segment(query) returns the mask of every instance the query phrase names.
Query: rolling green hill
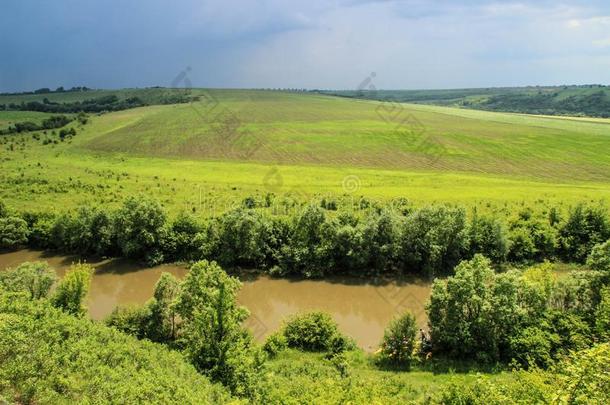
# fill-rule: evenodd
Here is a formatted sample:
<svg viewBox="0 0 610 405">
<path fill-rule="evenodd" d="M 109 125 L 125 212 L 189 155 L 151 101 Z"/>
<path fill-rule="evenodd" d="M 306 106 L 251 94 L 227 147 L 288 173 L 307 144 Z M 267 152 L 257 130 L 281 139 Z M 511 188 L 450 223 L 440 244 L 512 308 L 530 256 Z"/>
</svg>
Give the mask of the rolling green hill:
<svg viewBox="0 0 610 405">
<path fill-rule="evenodd" d="M 607 197 L 610 191 L 610 119 L 551 117 L 489 112 L 434 106 L 358 100 L 308 93 L 244 90 L 193 90 L 187 94 L 200 97 L 198 102 L 150 106 L 90 116 L 89 123 L 83 126 L 75 122 L 69 125 L 77 128 L 77 135 L 63 143 L 49 134 L 29 134 L 0 137 L 0 197 L 16 205 L 32 208 L 69 206 L 93 200 L 110 204 L 127 195 L 140 192 L 155 195 L 172 209 L 201 207 L 213 199 L 216 212 L 250 195 L 282 194 L 301 199 L 327 193 L 337 196 L 387 199 L 405 197 L 415 202 L 443 201 L 493 203 L 546 200 L 562 201 L 597 200 Z M 136 96 L 158 91 L 171 94 L 185 90 L 148 89 L 113 92 L 119 97 Z M 0 112 L 2 119 L 14 111 Z M 346 184 L 346 178 L 356 185 Z"/>
</svg>

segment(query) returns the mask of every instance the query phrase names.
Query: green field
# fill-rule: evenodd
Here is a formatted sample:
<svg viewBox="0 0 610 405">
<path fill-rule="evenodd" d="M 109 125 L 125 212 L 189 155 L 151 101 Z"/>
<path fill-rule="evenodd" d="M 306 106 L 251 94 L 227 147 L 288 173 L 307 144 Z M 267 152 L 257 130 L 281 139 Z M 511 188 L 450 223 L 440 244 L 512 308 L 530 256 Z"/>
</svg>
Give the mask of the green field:
<svg viewBox="0 0 610 405">
<path fill-rule="evenodd" d="M 250 195 L 261 197 L 268 193 L 302 199 L 325 195 L 344 200 L 361 198 L 384 201 L 403 196 L 416 203 L 447 202 L 501 206 L 514 203 L 572 202 L 607 199 L 610 189 L 610 120 L 548 117 L 479 111 L 424 105 L 398 104 L 348 99 L 315 94 L 266 91 L 194 89 L 189 94 L 200 96 L 200 101 L 193 103 L 145 107 L 92 116 L 72 140 L 43 144 L 45 138 L 54 139 L 52 134 L 40 134 L 38 141 L 30 134 L 5 136 L 0 139 L 0 197 L 13 206 L 29 209 L 64 208 L 87 202 L 113 204 L 131 193 L 148 193 L 158 198 L 173 211 L 183 209 L 220 211 Z M 92 93 L 119 94 L 123 97 L 173 93 L 166 89 L 146 89 L 0 97 L 0 103 L 17 102 L 24 98 L 62 97 L 62 101 L 90 98 Z M 39 114 L 1 111 L 0 123 L 14 119 L 18 115 Z"/>
<path fill-rule="evenodd" d="M 46 118 L 50 117 L 50 114 L 43 113 L 39 112 L 25 111 L 0 111 L 0 130 L 3 129 L 8 128 L 9 126 L 19 122 L 27 121 L 32 122 L 39 124 Z"/>
</svg>

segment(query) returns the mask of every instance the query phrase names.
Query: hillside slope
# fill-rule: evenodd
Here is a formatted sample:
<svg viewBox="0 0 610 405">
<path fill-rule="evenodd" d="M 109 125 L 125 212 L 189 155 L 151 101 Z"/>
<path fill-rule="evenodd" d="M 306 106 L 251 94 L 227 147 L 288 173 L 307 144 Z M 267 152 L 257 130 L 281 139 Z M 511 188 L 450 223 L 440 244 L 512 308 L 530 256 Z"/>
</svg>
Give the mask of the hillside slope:
<svg viewBox="0 0 610 405">
<path fill-rule="evenodd" d="M 475 111 L 441 107 L 352 100 L 304 93 L 225 90 L 211 90 L 197 103 L 149 107 L 109 114 L 96 118 L 83 136 L 74 142 L 76 146 L 89 151 L 126 153 L 131 155 L 213 160 L 244 161 L 279 164 L 296 164 L 372 168 L 471 172 L 478 173 L 522 176 L 542 179 L 604 181 L 610 179 L 610 120 L 580 120 Z"/>
</svg>

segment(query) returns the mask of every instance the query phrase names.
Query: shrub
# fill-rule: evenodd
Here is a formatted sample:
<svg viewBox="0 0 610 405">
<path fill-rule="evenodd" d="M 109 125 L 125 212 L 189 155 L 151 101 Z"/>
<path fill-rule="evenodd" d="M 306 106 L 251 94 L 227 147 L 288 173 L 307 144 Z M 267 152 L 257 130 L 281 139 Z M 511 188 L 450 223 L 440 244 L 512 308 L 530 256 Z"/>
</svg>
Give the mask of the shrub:
<svg viewBox="0 0 610 405">
<path fill-rule="evenodd" d="M 87 311 L 85 302 L 90 286 L 93 269 L 89 265 L 80 263 L 71 266 L 59 284 L 51 299 L 52 305 L 74 316 L 83 316 Z"/>
<path fill-rule="evenodd" d="M 283 326 L 283 333 L 288 347 L 308 351 L 326 351 L 331 349 L 335 338 L 340 334 L 336 323 L 329 314 L 322 312 L 313 312 L 305 314 L 296 315 L 289 319 Z"/>
<path fill-rule="evenodd" d="M 212 223 L 212 226 L 219 227 L 216 231 L 218 234 L 217 244 L 211 253 L 212 257 L 217 258 L 220 263 L 227 266 L 265 267 L 268 257 L 271 256 L 271 250 L 269 244 L 272 236 L 271 227 L 268 220 L 257 211 L 246 209 L 238 209 L 227 213 L 221 216 L 217 221 Z"/>
<path fill-rule="evenodd" d="M 5 217 L 0 219 L 0 249 L 9 249 L 17 247 L 24 244 L 28 241 L 28 229 L 27 224 L 23 219 L 16 217 Z"/>
<path fill-rule="evenodd" d="M 271 357 L 275 357 L 279 353 L 287 348 L 287 342 L 285 337 L 283 333 L 274 333 L 267 338 L 263 346 L 263 350 Z"/>
<path fill-rule="evenodd" d="M 204 230 L 203 227 L 192 215 L 182 212 L 178 216 L 172 223 L 170 231 L 165 240 L 165 245 L 163 249 L 169 255 L 168 259 L 178 261 L 186 261 L 195 260 L 199 255 L 199 251 L 200 243 L 198 243 L 198 235 Z"/>
<path fill-rule="evenodd" d="M 602 341 L 610 342 L 610 287 L 604 287 L 601 292 L 601 301 L 597 308 L 595 315 L 595 331 L 598 338 Z"/>
<path fill-rule="evenodd" d="M 552 350 L 553 346 L 559 344 L 559 336 L 548 331 L 532 325 L 521 330 L 516 335 L 510 338 L 510 347 L 514 360 L 527 367 L 538 366 L 546 368 L 553 363 Z"/>
<path fill-rule="evenodd" d="M 406 313 L 396 319 L 392 320 L 388 327 L 386 328 L 381 345 L 381 355 L 383 359 L 395 364 L 409 368 L 411 364 L 415 347 L 417 330 L 415 317 L 410 313 Z"/>
<path fill-rule="evenodd" d="M 121 332 L 141 339 L 148 338 L 150 331 L 150 321 L 151 315 L 149 305 L 139 306 L 116 307 L 108 317 L 103 322 L 108 326 L 116 329 Z"/>
<path fill-rule="evenodd" d="M 610 276 L 610 240 L 603 243 L 595 245 L 591 251 L 587 259 L 587 266 L 592 269 L 604 272 Z"/>
<path fill-rule="evenodd" d="M 210 403 L 227 403 L 232 399 L 223 387 L 212 383 L 193 368 L 181 354 L 159 345 L 146 341 L 140 341 L 98 323 L 75 317 L 51 307 L 46 300 L 29 301 L 23 295 L 0 292 L 0 356 L 2 363 L 0 370 L 0 393 L 9 403 L 34 404 L 92 403 L 176 403 L 187 404 Z"/>
<path fill-rule="evenodd" d="M 14 269 L 10 269 L 5 271 L 0 271 L 0 285 L 5 291 L 20 292 L 26 292 L 30 299 L 36 300 L 47 297 L 50 290 L 57 278 L 54 270 L 50 268 L 46 262 L 25 262 Z"/>
<path fill-rule="evenodd" d="M 28 224 L 29 228 L 28 245 L 35 248 L 44 249 L 55 247 L 55 244 L 53 240 L 52 231 L 55 220 L 55 216 L 50 213 L 24 213 L 24 219 Z"/>
</svg>

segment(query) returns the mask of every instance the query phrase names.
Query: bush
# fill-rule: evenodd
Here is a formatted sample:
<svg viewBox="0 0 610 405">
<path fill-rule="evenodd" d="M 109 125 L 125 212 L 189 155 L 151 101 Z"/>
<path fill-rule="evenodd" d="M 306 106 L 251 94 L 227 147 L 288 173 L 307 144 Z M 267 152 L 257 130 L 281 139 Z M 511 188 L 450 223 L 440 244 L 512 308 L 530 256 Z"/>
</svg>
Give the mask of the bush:
<svg viewBox="0 0 610 405">
<path fill-rule="evenodd" d="M 553 361 L 552 352 L 553 346 L 559 345 L 559 336 L 548 331 L 535 326 L 531 326 L 520 330 L 517 335 L 510 338 L 510 348 L 513 358 L 521 364 L 526 367 L 540 366 L 545 368 L 551 365 Z"/>
<path fill-rule="evenodd" d="M 610 276 L 610 240 L 603 243 L 595 245 L 591 251 L 587 259 L 587 266 L 594 270 L 605 272 L 606 274 Z"/>
<path fill-rule="evenodd" d="M 74 316 L 83 316 L 87 310 L 85 301 L 89 290 L 93 271 L 90 265 L 80 263 L 72 265 L 58 285 L 56 290 L 51 298 L 52 305 Z"/>
<path fill-rule="evenodd" d="M 77 318 L 51 307 L 45 300 L 29 301 L 22 294 L 0 293 L 0 356 L 2 363 L 0 370 L 0 393 L 9 403 L 32 404 L 93 403 L 173 403 L 189 404 L 212 403 L 227 403 L 232 399 L 223 387 L 213 384 L 186 362 L 181 354 L 154 343 L 137 340 L 99 323 Z"/>
<path fill-rule="evenodd" d="M 283 333 L 274 333 L 267 338 L 263 346 L 263 349 L 270 357 L 274 357 L 282 351 L 288 347 L 286 338 Z"/>
<path fill-rule="evenodd" d="M 602 341 L 610 342 L 610 287 L 604 287 L 601 292 L 601 301 L 597 308 L 595 315 L 595 330 L 597 338 Z"/>
<path fill-rule="evenodd" d="M 26 262 L 13 269 L 9 269 L 5 271 L 0 271 L 0 285 L 5 291 L 20 292 L 26 292 L 29 298 L 34 300 L 46 298 L 50 290 L 57 278 L 54 270 L 50 268 L 46 262 Z"/>
<path fill-rule="evenodd" d="M 415 317 L 410 313 L 406 313 L 400 317 L 391 321 L 385 331 L 381 345 L 381 354 L 382 358 L 394 364 L 409 368 L 412 361 L 415 348 L 417 329 Z"/>
<path fill-rule="evenodd" d="M 17 247 L 24 244 L 28 241 L 28 229 L 27 224 L 23 219 L 16 217 L 5 217 L 0 219 L 0 249 L 9 249 Z"/>
<path fill-rule="evenodd" d="M 305 314 L 296 315 L 289 319 L 284 325 L 282 330 L 288 347 L 308 351 L 328 351 L 333 347 L 334 339 L 340 334 L 336 323 L 329 314 L 321 312 L 313 312 Z"/>
<path fill-rule="evenodd" d="M 150 331 L 150 321 L 151 315 L 149 305 L 143 306 L 116 307 L 108 317 L 104 321 L 107 327 L 111 327 L 119 331 L 140 339 L 148 338 Z"/>
</svg>

